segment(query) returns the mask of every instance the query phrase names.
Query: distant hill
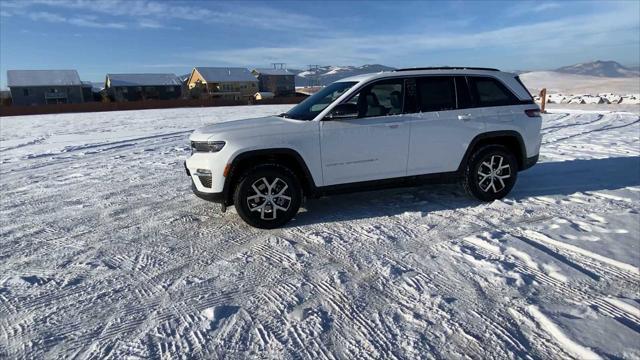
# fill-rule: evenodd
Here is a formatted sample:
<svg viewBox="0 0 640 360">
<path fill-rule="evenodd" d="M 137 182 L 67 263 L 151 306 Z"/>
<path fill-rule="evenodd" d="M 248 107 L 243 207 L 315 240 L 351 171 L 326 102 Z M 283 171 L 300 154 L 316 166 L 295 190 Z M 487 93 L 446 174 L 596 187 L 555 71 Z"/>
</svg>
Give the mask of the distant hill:
<svg viewBox="0 0 640 360">
<path fill-rule="evenodd" d="M 638 77 L 640 74 L 637 70 L 627 68 L 614 61 L 602 61 L 598 60 L 593 62 L 576 64 L 559 68 L 554 71 L 567 74 L 586 75 L 600 77 L 620 78 L 625 77 Z"/>
<path fill-rule="evenodd" d="M 369 73 L 374 73 L 384 71 L 390 71 L 395 69 L 395 68 L 377 64 L 366 64 L 368 65 L 356 66 L 322 66 L 317 69 L 312 71 L 306 70 L 300 70 L 288 69 L 296 74 L 295 83 L 296 81 L 296 86 L 307 86 L 312 84 L 315 78 L 319 81 L 320 85 L 327 85 L 340 79 L 352 76 Z"/>
</svg>

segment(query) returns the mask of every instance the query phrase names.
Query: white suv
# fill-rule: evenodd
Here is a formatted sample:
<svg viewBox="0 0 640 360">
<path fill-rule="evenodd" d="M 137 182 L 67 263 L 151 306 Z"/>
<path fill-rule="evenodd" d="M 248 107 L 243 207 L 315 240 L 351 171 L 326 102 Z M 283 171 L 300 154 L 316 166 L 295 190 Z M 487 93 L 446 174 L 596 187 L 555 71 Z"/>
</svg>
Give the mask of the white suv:
<svg viewBox="0 0 640 360">
<path fill-rule="evenodd" d="M 192 155 L 185 162 L 187 173 L 191 178 L 194 192 L 199 197 L 221 203 L 224 209 L 233 204 L 241 218 L 253 227 L 274 228 L 285 224 L 295 216 L 304 196 L 315 197 L 338 192 L 365 190 L 380 186 L 415 184 L 435 180 L 460 180 L 470 194 L 485 202 L 505 197 L 515 184 L 518 172 L 537 163 L 541 138 L 541 112 L 516 74 L 483 68 L 446 68 L 407 69 L 345 78 L 325 87 L 287 112 L 277 116 L 231 121 L 209 125 L 197 130 L 190 136 Z"/>
</svg>

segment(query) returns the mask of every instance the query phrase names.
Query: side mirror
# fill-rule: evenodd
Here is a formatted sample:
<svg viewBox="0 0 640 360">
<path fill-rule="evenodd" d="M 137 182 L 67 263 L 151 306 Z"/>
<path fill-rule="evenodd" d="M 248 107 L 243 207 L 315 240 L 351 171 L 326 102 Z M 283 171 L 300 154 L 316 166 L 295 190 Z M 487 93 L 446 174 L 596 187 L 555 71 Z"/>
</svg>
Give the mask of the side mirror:
<svg viewBox="0 0 640 360">
<path fill-rule="evenodd" d="M 334 107 L 330 113 L 328 114 L 327 119 L 331 120 L 344 119 L 357 118 L 359 113 L 357 104 L 346 103 L 338 105 Z"/>
</svg>

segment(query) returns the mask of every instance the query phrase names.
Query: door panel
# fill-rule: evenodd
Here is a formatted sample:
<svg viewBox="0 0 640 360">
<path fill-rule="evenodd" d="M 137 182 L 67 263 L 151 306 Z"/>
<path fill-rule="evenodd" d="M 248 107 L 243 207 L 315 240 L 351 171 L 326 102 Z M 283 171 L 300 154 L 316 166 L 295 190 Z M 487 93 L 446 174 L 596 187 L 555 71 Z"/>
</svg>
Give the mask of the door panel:
<svg viewBox="0 0 640 360">
<path fill-rule="evenodd" d="M 407 175 L 416 175 L 456 171 L 469 145 L 474 137 L 484 129 L 484 123 L 477 109 L 463 109 L 435 112 L 423 113 L 411 120 L 411 127 L 409 157 Z"/>
<path fill-rule="evenodd" d="M 321 145 L 324 185 L 332 185 L 346 183 L 381 179 L 406 176 L 407 144 L 409 140 L 409 127 L 402 115 L 340 120 L 321 121 Z"/>
<path fill-rule="evenodd" d="M 431 76 L 418 79 L 417 90 L 419 107 L 423 112 L 413 116 L 410 122 L 411 128 L 407 169 L 407 175 L 416 175 L 456 171 L 468 146 L 474 137 L 484 129 L 483 111 L 477 108 L 458 108 L 468 106 L 470 101 L 465 82 L 454 81 L 454 77 Z"/>
<path fill-rule="evenodd" d="M 358 110 L 358 118 L 323 120 L 321 124 L 321 148 L 324 185 L 331 185 L 399 177 L 405 177 L 408 153 L 409 125 L 403 113 L 404 99 L 403 79 L 392 79 L 379 81 L 365 87 L 346 102 L 354 104 Z"/>
</svg>

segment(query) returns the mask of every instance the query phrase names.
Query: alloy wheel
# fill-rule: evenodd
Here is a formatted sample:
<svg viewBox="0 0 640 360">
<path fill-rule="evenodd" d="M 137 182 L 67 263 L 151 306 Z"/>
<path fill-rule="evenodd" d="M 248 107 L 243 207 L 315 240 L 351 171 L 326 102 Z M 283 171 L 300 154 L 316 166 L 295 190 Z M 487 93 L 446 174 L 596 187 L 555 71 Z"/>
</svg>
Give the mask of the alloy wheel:
<svg viewBox="0 0 640 360">
<path fill-rule="evenodd" d="M 498 193 L 506 187 L 505 180 L 511 178 L 511 168 L 510 166 L 501 155 L 492 155 L 487 161 L 483 161 L 480 165 L 477 172 L 478 178 L 478 187 L 484 192 L 489 192 L 491 189 L 494 193 Z"/>
<path fill-rule="evenodd" d="M 262 220 L 275 220 L 279 211 L 286 212 L 291 205 L 291 195 L 287 183 L 277 176 L 271 181 L 264 176 L 254 182 L 251 187 L 254 193 L 246 198 L 248 209 L 252 212 L 259 212 Z"/>
</svg>

